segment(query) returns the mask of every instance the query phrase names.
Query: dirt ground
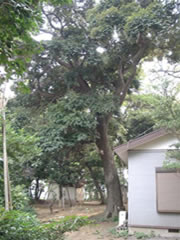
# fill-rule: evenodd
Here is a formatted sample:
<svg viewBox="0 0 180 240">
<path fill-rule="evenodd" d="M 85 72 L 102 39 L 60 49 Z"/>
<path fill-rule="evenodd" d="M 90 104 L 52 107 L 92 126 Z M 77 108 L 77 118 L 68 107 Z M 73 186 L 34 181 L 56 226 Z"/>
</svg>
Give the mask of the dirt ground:
<svg viewBox="0 0 180 240">
<path fill-rule="evenodd" d="M 101 239 L 106 240 L 113 240 L 115 239 L 111 232 L 110 232 L 112 228 L 116 226 L 116 224 L 111 222 L 102 222 L 98 224 L 96 224 L 88 225 L 81 228 L 79 231 L 71 232 L 66 233 L 65 238 L 67 240 L 97 240 Z"/>
<path fill-rule="evenodd" d="M 35 210 L 37 213 L 38 217 L 42 222 L 46 222 L 50 220 L 54 220 L 59 219 L 65 216 L 74 216 L 72 215 L 79 216 L 86 216 L 90 217 L 98 215 L 103 213 L 105 209 L 105 207 L 104 205 L 100 205 L 99 202 L 93 201 L 95 202 L 86 202 L 80 205 L 78 205 L 71 207 L 66 207 L 65 209 L 59 208 L 57 206 L 53 209 L 53 213 L 51 214 L 50 210 L 48 207 L 48 205 L 42 204 L 37 204 L 34 206 Z"/>
<path fill-rule="evenodd" d="M 87 216 L 93 218 L 98 219 L 98 221 L 103 219 L 103 213 L 105 209 L 105 205 L 101 205 L 97 202 L 86 202 L 82 205 L 79 205 L 63 209 L 56 207 L 54 208 L 53 213 L 51 215 L 50 210 L 47 205 L 39 204 L 34 207 L 37 213 L 38 217 L 42 222 L 46 222 L 50 220 L 56 220 L 61 218 L 64 216 L 70 216 L 74 215 L 79 216 Z M 68 240 L 97 240 L 101 239 L 106 240 L 114 240 L 114 239 L 111 233 L 111 229 L 117 225 L 117 223 L 107 222 L 99 222 L 101 223 L 96 223 L 82 227 L 79 231 L 69 232 L 65 234 L 65 239 Z"/>
<path fill-rule="evenodd" d="M 42 222 L 46 222 L 52 220 L 56 220 L 61 218 L 65 216 L 73 216 L 71 215 L 80 216 L 87 216 L 98 221 L 95 223 L 82 227 L 77 231 L 71 232 L 67 232 L 65 235 L 65 240 L 101 240 L 99 239 L 106 240 L 124 240 L 124 238 L 117 238 L 113 233 L 112 235 L 112 230 L 117 226 L 117 222 L 103 222 L 103 213 L 105 209 L 105 206 L 101 205 L 97 202 L 86 202 L 86 203 L 72 207 L 66 207 L 65 209 L 57 208 L 59 207 L 54 208 L 52 215 L 47 205 L 41 204 L 35 205 L 35 209 L 37 213 L 38 217 Z M 180 238 L 164 238 L 156 237 L 152 239 L 147 239 L 150 240 L 175 240 L 179 239 L 180 240 Z M 137 239 L 133 236 L 129 237 L 128 236 L 128 240 L 135 240 Z"/>
</svg>

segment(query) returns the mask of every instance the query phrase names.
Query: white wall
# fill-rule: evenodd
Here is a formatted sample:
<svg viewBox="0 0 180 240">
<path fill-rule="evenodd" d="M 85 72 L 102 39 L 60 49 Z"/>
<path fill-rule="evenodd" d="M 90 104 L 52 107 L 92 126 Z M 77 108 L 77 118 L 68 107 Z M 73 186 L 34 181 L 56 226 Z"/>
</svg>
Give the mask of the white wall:
<svg viewBox="0 0 180 240">
<path fill-rule="evenodd" d="M 47 200 L 51 200 L 54 199 L 59 200 L 59 188 L 58 184 L 54 183 L 52 183 L 48 185 L 47 194 L 46 192 Z"/>
<path fill-rule="evenodd" d="M 64 200 L 67 202 L 69 202 L 68 192 L 69 190 L 70 199 L 71 199 L 73 206 L 77 201 L 79 202 L 83 202 L 84 200 L 84 187 L 80 188 L 70 187 L 63 187 Z M 47 191 L 45 195 L 46 196 L 46 200 L 52 200 L 54 197 L 55 196 L 57 201 L 58 199 L 59 201 L 59 188 L 58 184 L 54 183 L 52 183 L 48 185 L 48 187 Z"/>
<path fill-rule="evenodd" d="M 128 222 L 130 226 L 137 226 L 168 227 L 166 228 L 175 227 L 180 228 L 180 214 L 162 213 L 158 213 L 156 209 L 156 187 L 155 168 L 162 166 L 166 156 L 165 150 L 159 150 L 153 149 L 155 150 L 135 150 L 129 151 L 128 172 L 129 187 L 128 192 L 128 209 L 129 211 Z"/>
<path fill-rule="evenodd" d="M 51 200 L 55 197 L 56 200 L 59 200 L 59 196 L 60 196 L 59 192 L 59 188 L 58 184 L 54 183 L 50 183 L 48 187 L 47 200 Z M 69 199 L 67 189 L 69 192 L 69 194 L 72 201 L 76 201 L 76 188 L 72 187 L 63 187 L 63 189 L 64 199 L 68 201 Z"/>
</svg>

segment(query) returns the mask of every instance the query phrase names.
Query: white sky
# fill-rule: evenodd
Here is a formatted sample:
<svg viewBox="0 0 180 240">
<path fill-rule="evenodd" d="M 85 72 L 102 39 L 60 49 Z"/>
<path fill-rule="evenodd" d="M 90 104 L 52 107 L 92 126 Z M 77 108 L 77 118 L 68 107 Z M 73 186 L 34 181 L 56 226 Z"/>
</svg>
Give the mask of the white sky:
<svg viewBox="0 0 180 240">
<path fill-rule="evenodd" d="M 4 93 L 5 98 L 8 99 L 13 98 L 15 96 L 14 92 L 10 89 L 13 84 L 13 81 L 7 81 L 5 82 L 0 86 L 0 90 Z M 0 76 L 2 76 L 2 78 L 5 74 L 4 67 L 0 66 Z"/>
<path fill-rule="evenodd" d="M 52 39 L 52 35 L 47 33 L 41 33 L 35 36 L 32 37 L 37 41 L 47 40 L 51 40 Z"/>
<path fill-rule="evenodd" d="M 143 67 L 144 75 L 143 79 L 141 81 L 141 92 L 146 93 L 159 93 L 157 92 L 163 89 L 162 85 L 168 82 L 169 82 L 167 90 L 172 92 L 171 93 L 176 90 L 176 88 L 180 83 L 180 76 L 179 78 L 180 71 L 180 67 L 177 63 L 172 65 L 168 63 L 167 59 L 163 58 L 161 62 L 156 59 L 152 62 L 144 62 L 142 66 Z M 174 71 L 178 72 L 172 75 L 175 75 L 173 76 L 169 75 L 166 71 L 170 71 L 170 73 Z"/>
</svg>

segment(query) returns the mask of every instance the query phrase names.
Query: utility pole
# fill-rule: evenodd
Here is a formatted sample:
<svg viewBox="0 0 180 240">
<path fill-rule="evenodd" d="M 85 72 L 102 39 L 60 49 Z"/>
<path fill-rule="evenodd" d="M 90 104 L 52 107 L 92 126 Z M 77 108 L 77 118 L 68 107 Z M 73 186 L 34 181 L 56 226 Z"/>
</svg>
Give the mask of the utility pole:
<svg viewBox="0 0 180 240">
<path fill-rule="evenodd" d="M 6 136 L 6 120 L 5 109 L 6 103 L 7 103 L 5 98 L 4 93 L 1 93 L 1 99 L 0 97 L 1 102 L 0 104 L 1 104 L 2 120 L 2 128 L 3 146 L 3 159 L 4 177 L 4 186 L 5 204 L 5 210 L 8 211 L 11 209 L 12 209 L 12 202 L 11 198 L 10 183 L 9 178 L 8 161 L 7 153 Z"/>
</svg>

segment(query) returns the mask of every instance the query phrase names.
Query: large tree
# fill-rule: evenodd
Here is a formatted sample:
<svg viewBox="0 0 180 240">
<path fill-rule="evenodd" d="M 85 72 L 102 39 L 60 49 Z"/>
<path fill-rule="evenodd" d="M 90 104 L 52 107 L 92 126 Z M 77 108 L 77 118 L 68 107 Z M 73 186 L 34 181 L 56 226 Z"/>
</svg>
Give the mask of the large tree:
<svg viewBox="0 0 180 240">
<path fill-rule="evenodd" d="M 76 100 L 74 105 L 71 104 L 71 112 L 75 111 L 78 104 L 83 106 L 81 111 L 88 113 L 96 124 L 96 128 L 94 134 L 97 147 L 103 164 L 108 197 L 106 215 L 108 217 L 123 207 L 119 178 L 113 157 L 112 144 L 109 138 L 109 124 L 111 119 L 118 111 L 126 96 L 137 83 L 138 70 L 140 61 L 148 56 L 161 55 L 168 52 L 170 48 L 171 37 L 179 23 L 179 14 L 178 7 L 175 1 L 156 1 L 112 0 L 114 1 L 105 0 L 94 6 L 91 1 L 87 1 L 64 7 L 49 8 L 43 8 L 43 12 L 47 19 L 48 27 L 45 31 L 52 34 L 52 40 L 44 42 L 44 51 L 32 60 L 28 77 L 29 83 L 33 91 L 30 96 L 30 100 L 41 105 L 49 102 L 56 103 L 58 99 L 63 100 L 65 104 L 71 94 L 74 94 Z"/>
</svg>

